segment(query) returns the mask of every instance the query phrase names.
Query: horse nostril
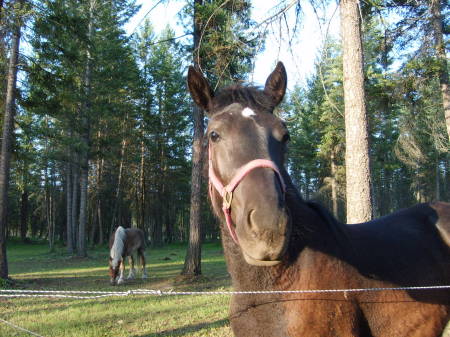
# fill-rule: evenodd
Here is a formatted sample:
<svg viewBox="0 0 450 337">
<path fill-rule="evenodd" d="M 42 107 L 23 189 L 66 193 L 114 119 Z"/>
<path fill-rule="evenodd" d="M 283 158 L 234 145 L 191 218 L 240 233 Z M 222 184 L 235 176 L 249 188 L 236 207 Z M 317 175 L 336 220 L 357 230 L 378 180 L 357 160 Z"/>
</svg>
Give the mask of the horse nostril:
<svg viewBox="0 0 450 337">
<path fill-rule="evenodd" d="M 257 210 L 251 209 L 248 213 L 247 223 L 252 237 L 255 238 L 257 237 L 257 230 L 258 232 L 257 226 L 256 213 L 255 215 L 256 211 Z"/>
</svg>

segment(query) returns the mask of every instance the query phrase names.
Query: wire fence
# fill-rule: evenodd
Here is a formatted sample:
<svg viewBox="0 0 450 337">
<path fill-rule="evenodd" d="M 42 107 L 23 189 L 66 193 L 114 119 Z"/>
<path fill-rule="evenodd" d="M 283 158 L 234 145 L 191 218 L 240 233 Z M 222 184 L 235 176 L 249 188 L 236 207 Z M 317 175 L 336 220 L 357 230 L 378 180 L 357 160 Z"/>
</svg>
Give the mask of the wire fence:
<svg viewBox="0 0 450 337">
<path fill-rule="evenodd" d="M 0 322 L 1 322 L 9 326 L 14 329 L 19 330 L 30 335 L 39 337 L 43 337 L 43 336 L 38 334 L 34 332 L 19 326 L 6 320 L 0 318 Z"/>
<path fill-rule="evenodd" d="M 93 291 L 71 290 L 34 290 L 12 289 L 0 289 L 0 298 L 16 298 L 20 297 L 37 298 L 58 298 L 79 299 L 84 300 L 111 297 L 122 297 L 139 295 L 154 296 L 176 296 L 197 295 L 195 296 L 240 295 L 285 294 L 312 294 L 335 293 L 371 292 L 390 291 L 439 290 L 450 289 L 450 285 L 442 285 L 438 286 L 420 286 L 400 287 L 378 288 L 360 288 L 338 289 L 321 289 L 299 290 L 274 290 L 252 291 L 180 291 L 166 290 L 138 289 L 123 291 Z M 43 337 L 43 336 L 0 318 L 0 321 L 14 329 L 19 330 L 32 336 Z"/>
<path fill-rule="evenodd" d="M 450 285 L 441 285 L 437 286 L 420 286 L 398 287 L 372 288 L 327 289 L 286 290 L 238 291 L 183 291 L 165 290 L 143 289 L 136 289 L 124 291 L 93 291 L 71 290 L 32 290 L 10 289 L 0 289 L 0 298 L 34 297 L 53 298 L 86 299 L 91 299 L 111 297 L 142 296 L 181 296 L 192 295 L 194 296 L 243 295 L 298 294 L 312 294 L 335 293 L 373 292 L 388 291 L 440 290 L 450 289 Z"/>
</svg>

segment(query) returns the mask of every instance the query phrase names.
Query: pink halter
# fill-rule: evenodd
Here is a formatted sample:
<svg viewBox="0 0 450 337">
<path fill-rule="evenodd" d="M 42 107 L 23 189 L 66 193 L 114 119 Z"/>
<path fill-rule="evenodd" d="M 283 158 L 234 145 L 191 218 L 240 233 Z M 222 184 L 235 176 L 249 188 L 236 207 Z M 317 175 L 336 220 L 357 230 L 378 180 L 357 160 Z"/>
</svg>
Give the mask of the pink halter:
<svg viewBox="0 0 450 337">
<path fill-rule="evenodd" d="M 238 169 L 235 175 L 225 187 L 214 172 L 212 163 L 211 146 L 209 146 L 209 173 L 209 191 L 212 201 L 212 185 L 219 193 L 223 199 L 222 211 L 224 213 L 228 229 L 235 243 L 238 244 L 238 239 L 236 235 L 235 230 L 232 224 L 231 213 L 231 205 L 233 197 L 233 192 L 240 182 L 255 168 L 271 168 L 277 174 L 282 188 L 283 194 L 285 193 L 285 185 L 281 175 L 276 164 L 272 161 L 264 159 L 257 159 L 249 162 Z"/>
</svg>

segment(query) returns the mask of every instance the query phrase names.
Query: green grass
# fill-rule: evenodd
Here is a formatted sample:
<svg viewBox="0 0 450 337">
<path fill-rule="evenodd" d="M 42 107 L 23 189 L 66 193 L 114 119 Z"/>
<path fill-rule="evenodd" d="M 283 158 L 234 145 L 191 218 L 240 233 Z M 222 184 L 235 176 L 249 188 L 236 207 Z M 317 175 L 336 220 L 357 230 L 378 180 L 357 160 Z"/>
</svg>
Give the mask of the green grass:
<svg viewBox="0 0 450 337">
<path fill-rule="evenodd" d="M 74 336 L 78 337 L 113 336 L 141 337 L 146 336 L 232 336 L 228 320 L 229 296 L 127 296 L 85 300 L 38 298 L 0 298 L 0 318 L 6 320 L 43 336 Z M 183 266 L 186 247 L 182 245 L 173 245 L 158 249 L 148 249 L 146 254 L 149 274 L 149 279 L 142 280 L 139 273 L 137 279 L 116 287 L 110 286 L 107 271 L 108 248 L 104 247 L 88 251 L 88 258 L 81 259 L 68 256 L 63 247 L 58 247 L 55 252 L 49 253 L 46 244 L 33 244 L 27 245 L 14 242 L 8 245 L 8 256 L 10 275 L 15 281 L 14 287 L 21 289 L 46 290 L 80 290 L 125 291 L 131 289 L 192 290 L 231 290 L 221 247 L 217 242 L 203 245 L 202 271 L 204 277 L 192 283 L 180 282 L 179 275 Z M 0 322 L 0 337 L 31 336 Z"/>
</svg>

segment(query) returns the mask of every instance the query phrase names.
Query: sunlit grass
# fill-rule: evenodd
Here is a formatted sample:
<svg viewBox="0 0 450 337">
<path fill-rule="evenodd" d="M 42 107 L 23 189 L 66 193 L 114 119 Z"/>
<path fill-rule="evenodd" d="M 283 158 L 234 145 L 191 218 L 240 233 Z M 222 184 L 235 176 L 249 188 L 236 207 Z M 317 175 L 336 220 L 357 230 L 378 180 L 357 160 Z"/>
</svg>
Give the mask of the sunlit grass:
<svg viewBox="0 0 450 337">
<path fill-rule="evenodd" d="M 126 297 L 116 297 L 84 300 L 64 299 L 30 298 L 0 299 L 0 317 L 43 336 L 75 336 L 79 337 L 110 336 L 232 336 L 228 320 L 229 296 L 145 296 L 137 295 Z M 108 251 L 106 247 L 90 250 L 88 258 L 82 259 L 69 257 L 61 246 L 53 253 L 48 253 L 48 248 L 43 244 L 26 245 L 14 243 L 8 246 L 8 254 L 10 275 L 16 282 L 16 287 L 23 289 L 56 290 L 84 290 L 125 291 L 131 289 L 216 290 L 230 290 L 230 284 L 220 244 L 206 244 L 203 248 L 202 267 L 204 278 L 194 284 L 178 283 L 177 280 L 184 263 L 185 245 L 173 245 L 159 249 L 149 249 L 146 254 L 150 277 L 148 280 L 135 279 L 120 287 L 110 287 L 107 272 L 107 263 Z M 0 336 L 30 336 L 0 322 Z"/>
</svg>

